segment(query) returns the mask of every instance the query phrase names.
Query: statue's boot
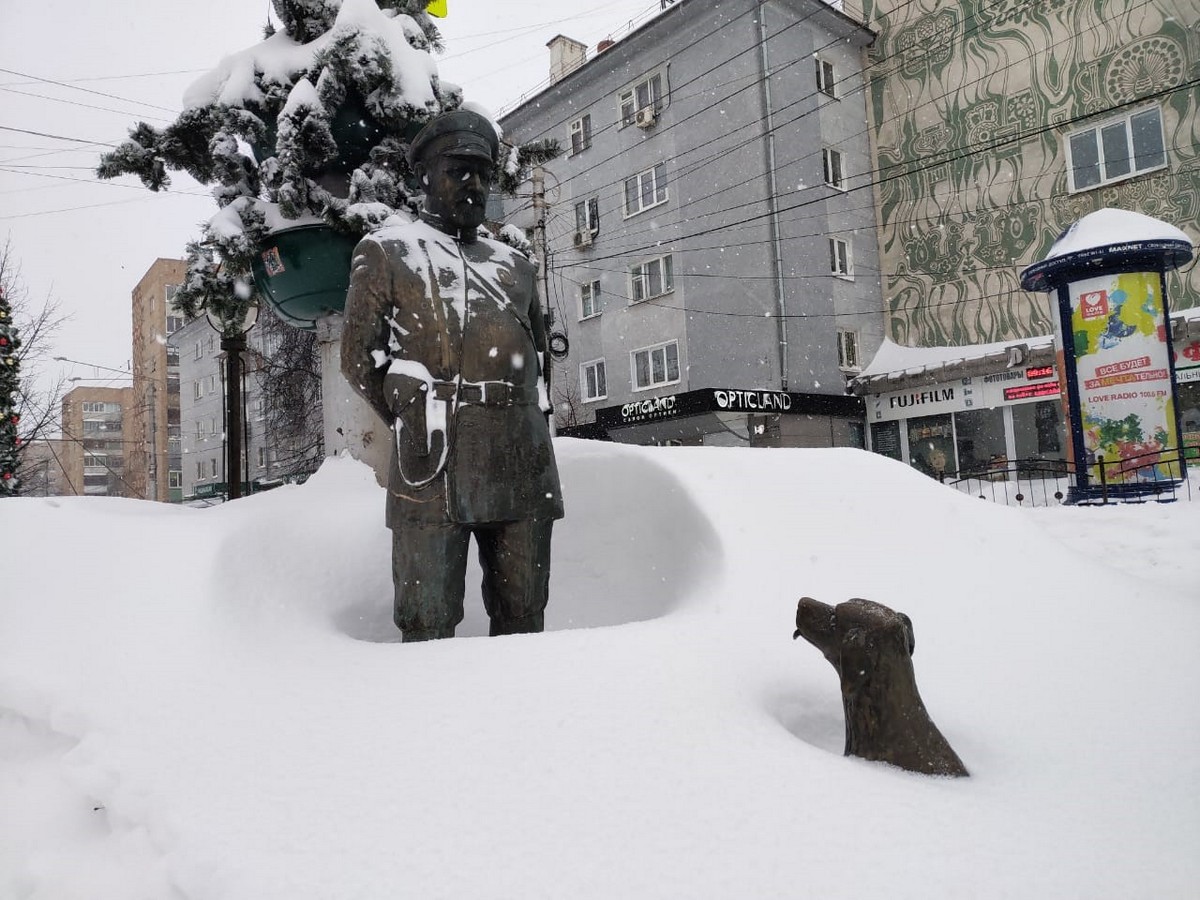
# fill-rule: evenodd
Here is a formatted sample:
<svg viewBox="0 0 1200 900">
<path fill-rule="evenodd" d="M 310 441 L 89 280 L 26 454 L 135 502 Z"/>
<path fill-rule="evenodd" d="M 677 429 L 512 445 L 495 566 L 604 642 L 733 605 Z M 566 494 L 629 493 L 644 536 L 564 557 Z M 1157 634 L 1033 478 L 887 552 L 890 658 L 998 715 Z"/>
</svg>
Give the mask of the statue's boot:
<svg viewBox="0 0 1200 900">
<path fill-rule="evenodd" d="M 452 638 L 454 634 L 455 627 L 451 626 L 447 628 L 411 628 L 402 630 L 402 642 L 413 642 Z"/>
<path fill-rule="evenodd" d="M 490 626 L 490 636 L 530 633 L 541 633 L 544 629 L 544 614 L 540 612 L 520 617 L 514 617 L 492 616 Z"/>
</svg>

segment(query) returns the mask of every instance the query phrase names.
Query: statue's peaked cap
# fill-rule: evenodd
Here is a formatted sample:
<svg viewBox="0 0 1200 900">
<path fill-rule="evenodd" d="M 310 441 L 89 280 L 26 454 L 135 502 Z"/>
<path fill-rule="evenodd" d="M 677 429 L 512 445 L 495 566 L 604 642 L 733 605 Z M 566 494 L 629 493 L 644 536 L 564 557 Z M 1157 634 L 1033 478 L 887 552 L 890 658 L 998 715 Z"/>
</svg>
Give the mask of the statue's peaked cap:
<svg viewBox="0 0 1200 900">
<path fill-rule="evenodd" d="M 452 139 L 438 144 L 440 152 L 453 156 L 470 156 L 484 158 L 494 162 L 497 158 L 499 149 L 499 138 L 495 127 L 489 119 L 475 112 L 463 108 L 438 115 L 427 123 L 411 141 L 408 153 L 409 164 L 414 164 L 421 160 L 434 142 L 442 138 Z"/>
</svg>

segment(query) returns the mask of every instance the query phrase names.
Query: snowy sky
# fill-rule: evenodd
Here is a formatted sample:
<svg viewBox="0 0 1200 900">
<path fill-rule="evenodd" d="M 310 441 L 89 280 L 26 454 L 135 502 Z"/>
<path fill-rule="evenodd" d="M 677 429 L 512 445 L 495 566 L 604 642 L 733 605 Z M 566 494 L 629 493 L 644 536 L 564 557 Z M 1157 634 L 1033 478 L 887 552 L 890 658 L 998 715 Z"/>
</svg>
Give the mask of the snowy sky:
<svg viewBox="0 0 1200 900">
<path fill-rule="evenodd" d="M 133 177 L 100 183 L 92 174 L 100 153 L 126 136 L 127 129 L 140 119 L 160 127 L 175 119 L 184 90 L 225 55 L 258 42 L 270 3 L 241 0 L 211 0 L 207 3 L 155 3 L 127 0 L 98 4 L 69 0 L 41 0 L 35 3 L 0 3 L 0 69 L 0 127 L 0 145 L 0 240 L 10 237 L 32 297 L 55 296 L 71 319 L 61 332 L 54 355 L 124 369 L 131 355 L 130 290 L 157 257 L 182 257 L 185 243 L 217 209 L 205 188 L 178 173 L 169 193 L 151 194 Z M 440 21 L 447 48 L 437 62 L 443 79 L 462 85 L 467 96 L 496 112 L 545 81 L 550 63 L 545 43 L 559 32 L 594 46 L 598 41 L 659 10 L 658 0 L 562 0 L 556 4 L 497 3 L 492 0 L 450 0 L 450 17 Z M 81 377 L 107 374 L 83 366 L 65 366 L 62 374 Z"/>
<path fill-rule="evenodd" d="M 63 900 L 382 900 L 400 897 L 545 900 L 818 898 L 1110 900 L 1195 897 L 1200 877 L 1200 669 L 1193 663 L 1200 636 L 1200 500 L 1123 507 L 1015 509 L 979 500 L 880 456 L 852 449 L 645 448 L 563 439 L 555 441 L 567 514 L 555 527 L 547 633 L 488 639 L 474 560 L 468 575 L 467 617 L 453 641 L 395 644 L 383 492 L 363 464 L 332 459 L 309 481 L 207 510 L 108 498 L 16 498 L 0 506 L 0 897 Z M 829 604 L 864 596 L 912 616 L 917 686 L 930 715 L 971 772 L 969 779 L 932 778 L 845 756 L 838 677 L 816 648 L 792 639 L 797 599 L 806 594 Z"/>
</svg>

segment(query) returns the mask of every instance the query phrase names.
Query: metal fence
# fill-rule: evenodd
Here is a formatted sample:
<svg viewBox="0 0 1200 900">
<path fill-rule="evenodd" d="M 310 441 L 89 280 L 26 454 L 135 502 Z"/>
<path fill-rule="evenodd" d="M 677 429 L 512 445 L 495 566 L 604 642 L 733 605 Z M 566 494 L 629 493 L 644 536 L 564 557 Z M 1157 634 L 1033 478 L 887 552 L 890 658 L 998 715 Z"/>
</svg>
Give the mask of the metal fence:
<svg viewBox="0 0 1200 900">
<path fill-rule="evenodd" d="M 1107 461 L 1101 456 L 1087 466 L 1085 479 L 1077 478 L 1074 465 L 1062 460 L 1021 459 L 977 470 L 941 474 L 939 481 L 968 495 L 1010 506 L 1042 507 L 1073 503 L 1079 505 L 1103 505 L 1114 503 L 1170 502 L 1200 497 L 1200 448 L 1192 446 L 1149 452 L 1119 460 Z"/>
</svg>

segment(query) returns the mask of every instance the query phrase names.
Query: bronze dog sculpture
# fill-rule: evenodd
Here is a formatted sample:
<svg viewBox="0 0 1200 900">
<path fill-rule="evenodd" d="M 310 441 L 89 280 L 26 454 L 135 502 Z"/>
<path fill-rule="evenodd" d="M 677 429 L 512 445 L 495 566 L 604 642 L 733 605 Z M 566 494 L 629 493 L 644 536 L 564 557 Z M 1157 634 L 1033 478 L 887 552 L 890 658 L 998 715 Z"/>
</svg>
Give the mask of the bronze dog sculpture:
<svg viewBox="0 0 1200 900">
<path fill-rule="evenodd" d="M 845 754 L 885 762 L 917 773 L 967 777 L 967 769 L 930 718 L 918 692 L 911 656 L 916 645 L 910 617 L 869 600 L 853 599 L 833 607 L 806 596 L 798 602 L 794 638 L 803 637 L 823 654 L 839 673 L 845 720 L 846 739 Z"/>
</svg>

